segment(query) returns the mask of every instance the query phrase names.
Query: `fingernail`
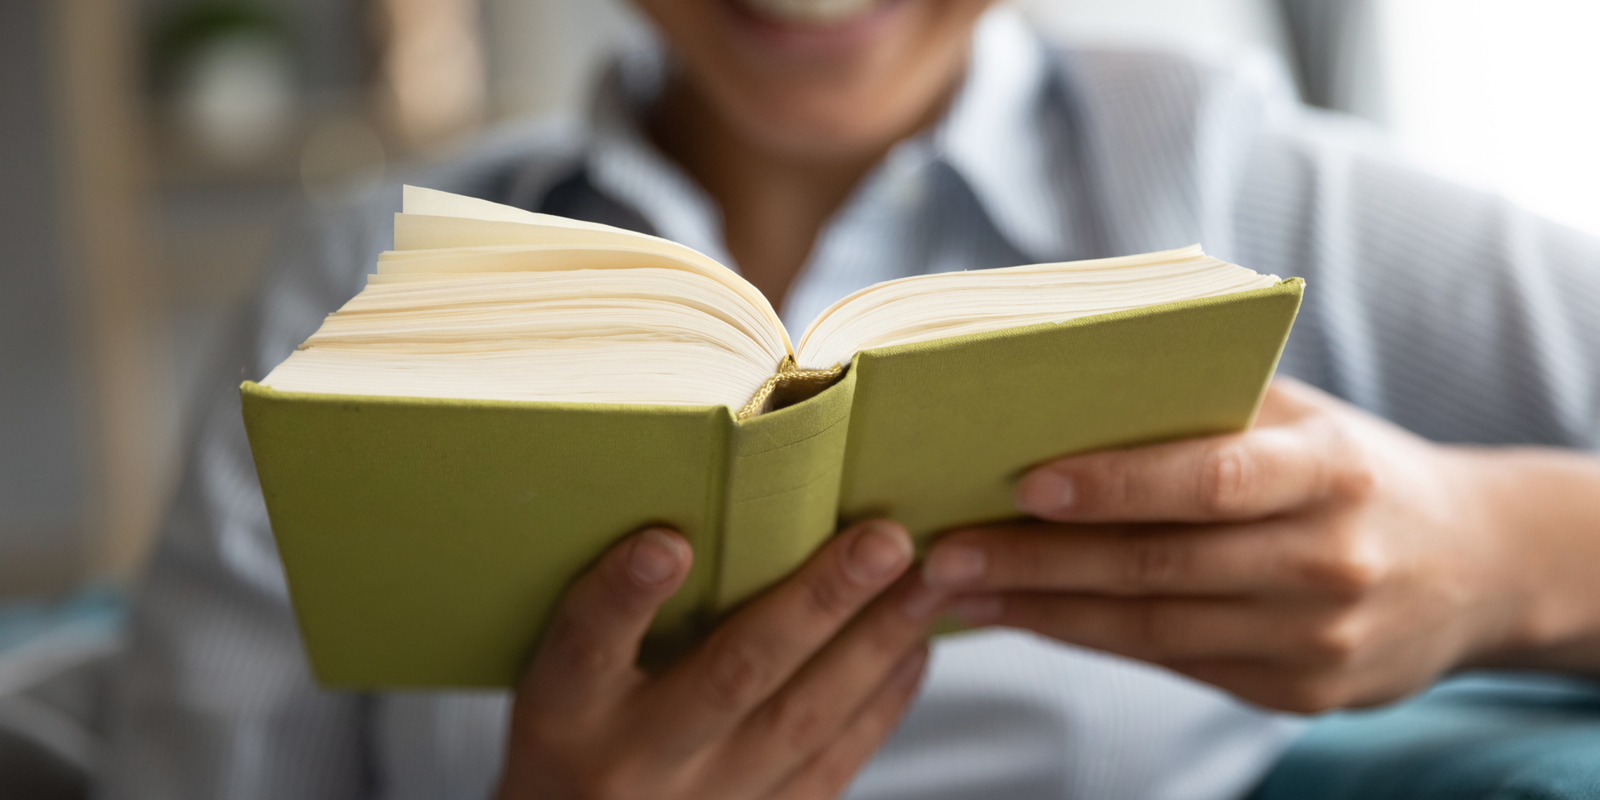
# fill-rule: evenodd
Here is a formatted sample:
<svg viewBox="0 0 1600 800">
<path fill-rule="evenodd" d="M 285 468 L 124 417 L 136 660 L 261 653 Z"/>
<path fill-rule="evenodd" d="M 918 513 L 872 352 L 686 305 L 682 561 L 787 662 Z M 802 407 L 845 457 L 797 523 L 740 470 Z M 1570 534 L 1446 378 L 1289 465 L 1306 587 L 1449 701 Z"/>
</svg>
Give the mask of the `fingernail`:
<svg viewBox="0 0 1600 800">
<path fill-rule="evenodd" d="M 1029 474 L 1019 483 L 1016 495 L 1016 503 L 1022 511 L 1037 515 L 1059 513 L 1070 508 L 1075 499 L 1075 487 L 1071 478 L 1051 470 L 1041 470 Z"/>
<path fill-rule="evenodd" d="M 928 660 L 929 652 L 926 646 L 918 646 L 917 649 L 903 657 L 892 670 L 885 683 L 892 685 L 902 685 L 915 680 Z"/>
<path fill-rule="evenodd" d="M 635 539 L 628 557 L 628 569 L 636 580 L 645 585 L 656 585 L 668 580 L 676 571 L 681 561 L 680 544 L 671 534 L 659 529 L 650 529 L 642 533 Z"/>
<path fill-rule="evenodd" d="M 968 596 L 952 603 L 950 607 L 950 613 L 963 623 L 972 626 L 980 626 L 989 624 L 999 619 L 1004 609 L 1004 602 L 1001 597 L 992 595 Z"/>
<path fill-rule="evenodd" d="M 919 582 L 908 597 L 903 602 L 903 611 L 912 619 L 916 621 L 924 621 L 929 620 L 936 616 L 944 606 L 949 597 L 946 592 L 933 588 Z"/>
<path fill-rule="evenodd" d="M 845 568 L 852 578 L 862 583 L 875 583 L 895 573 L 911 560 L 912 550 L 908 537 L 899 526 L 888 523 L 869 523 L 856 535 L 856 539 L 849 546 L 845 563 Z"/>
<path fill-rule="evenodd" d="M 923 575 L 926 582 L 932 586 L 953 587 L 973 583 L 982 577 L 986 568 L 986 556 L 979 548 L 963 545 L 948 545 L 941 547 L 935 547 L 924 566 Z"/>
</svg>

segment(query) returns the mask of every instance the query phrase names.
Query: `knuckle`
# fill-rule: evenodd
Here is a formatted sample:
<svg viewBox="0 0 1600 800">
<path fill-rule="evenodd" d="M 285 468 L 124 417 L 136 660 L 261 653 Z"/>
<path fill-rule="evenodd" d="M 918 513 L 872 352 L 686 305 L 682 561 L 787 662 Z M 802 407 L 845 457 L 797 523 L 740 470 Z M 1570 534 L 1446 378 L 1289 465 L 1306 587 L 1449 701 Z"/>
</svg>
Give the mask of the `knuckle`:
<svg viewBox="0 0 1600 800">
<path fill-rule="evenodd" d="M 1306 645 L 1314 662 L 1329 668 L 1339 668 L 1347 665 L 1354 661 L 1360 651 L 1363 639 L 1361 628 L 1352 617 L 1341 617 L 1329 622 L 1314 626 L 1308 632 Z"/>
<path fill-rule="evenodd" d="M 1365 537 L 1353 532 L 1337 535 L 1324 554 L 1311 560 L 1306 566 L 1306 578 L 1311 585 L 1339 599 L 1353 601 L 1367 595 L 1386 579 L 1389 569 L 1387 560 L 1380 547 Z"/>
<path fill-rule="evenodd" d="M 849 578 L 843 574 L 842 564 L 838 569 L 820 571 L 804 583 L 803 594 L 806 607 L 812 614 L 830 619 L 844 617 L 852 613 L 857 603 L 858 592 L 853 590 Z"/>
<path fill-rule="evenodd" d="M 1236 441 L 1213 446 L 1204 458 L 1200 477 L 1199 500 L 1202 509 L 1216 516 L 1231 517 L 1249 512 L 1258 494 L 1261 477 L 1246 448 Z"/>
<path fill-rule="evenodd" d="M 1192 556 L 1187 547 L 1174 538 L 1152 534 L 1145 535 L 1133 534 L 1128 540 L 1128 556 L 1125 561 L 1120 581 L 1115 588 L 1123 594 L 1134 595 L 1173 584 L 1182 576 L 1189 567 Z"/>
<path fill-rule="evenodd" d="M 709 669 L 701 683 L 707 700 L 715 710 L 726 713 L 736 712 L 752 705 L 760 699 L 768 682 L 767 661 L 755 647 L 748 642 L 724 641 L 716 643 Z"/>
<path fill-rule="evenodd" d="M 1332 441 L 1331 450 L 1334 454 L 1334 466 L 1328 481 L 1329 488 L 1335 495 L 1354 500 L 1363 500 L 1375 493 L 1379 480 L 1376 464 L 1370 452 L 1357 441 L 1350 431 L 1343 426 L 1330 421 L 1326 423 L 1329 429 L 1328 436 Z"/>
<path fill-rule="evenodd" d="M 790 696 L 779 699 L 771 708 L 770 729 L 777 740 L 795 752 L 810 752 L 825 742 L 826 733 L 823 716 L 816 703 Z"/>
<path fill-rule="evenodd" d="M 1363 455 L 1353 458 L 1340 472 L 1337 482 L 1337 489 L 1346 497 L 1362 501 L 1372 496 L 1376 491 L 1378 480 L 1376 469 L 1369 457 Z"/>
</svg>

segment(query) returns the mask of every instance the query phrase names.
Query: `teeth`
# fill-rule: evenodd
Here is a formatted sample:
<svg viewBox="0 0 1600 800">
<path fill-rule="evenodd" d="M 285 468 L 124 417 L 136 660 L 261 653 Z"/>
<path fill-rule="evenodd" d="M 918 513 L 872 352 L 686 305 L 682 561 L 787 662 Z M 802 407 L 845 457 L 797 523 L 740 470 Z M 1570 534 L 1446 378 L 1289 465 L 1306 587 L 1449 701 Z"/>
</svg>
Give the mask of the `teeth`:
<svg viewBox="0 0 1600 800">
<path fill-rule="evenodd" d="M 741 0 L 744 4 L 762 13 L 785 21 L 814 24 L 839 22 L 866 12 L 883 0 Z"/>
</svg>

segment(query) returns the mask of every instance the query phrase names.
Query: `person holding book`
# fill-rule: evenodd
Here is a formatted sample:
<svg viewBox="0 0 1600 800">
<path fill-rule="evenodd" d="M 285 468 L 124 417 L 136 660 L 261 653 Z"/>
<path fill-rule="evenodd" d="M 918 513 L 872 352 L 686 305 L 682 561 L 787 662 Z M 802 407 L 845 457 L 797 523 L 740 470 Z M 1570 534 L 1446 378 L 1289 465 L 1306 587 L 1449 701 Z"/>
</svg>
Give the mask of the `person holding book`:
<svg viewBox="0 0 1600 800">
<path fill-rule="evenodd" d="M 640 0 L 669 52 L 623 60 L 600 89 L 587 123 L 510 132 L 412 182 L 538 211 L 656 233 L 732 264 L 773 303 L 792 332 L 850 291 L 905 275 L 1139 253 L 1204 242 L 1213 253 L 1259 271 L 1306 278 L 1306 301 L 1253 430 L 1240 434 L 1052 461 L 1018 480 L 1017 509 L 1035 520 L 947 533 L 915 567 L 907 535 L 890 519 L 843 530 L 793 575 L 724 621 L 702 646 L 659 673 L 638 672 L 631 659 L 655 610 L 688 575 L 694 555 L 674 531 L 653 529 L 625 538 L 572 586 L 515 693 L 343 693 L 320 690 L 307 670 L 230 382 L 265 375 L 354 294 L 388 236 L 394 195 L 373 196 L 340 216 L 318 215 L 287 245 L 235 343 L 135 614 L 109 774 L 111 796 L 477 796 L 530 797 L 1238 797 L 1251 789 L 1302 727 L 1288 714 L 1388 702 L 1473 665 L 1585 673 L 1600 668 L 1600 603 L 1587 578 L 1600 560 L 1600 402 L 1599 242 L 1404 167 L 1348 123 L 1297 107 L 1274 71 L 1258 63 L 1215 64 L 1167 54 L 1057 49 L 1038 40 L 1012 11 L 978 0 Z M 974 626 L 1004 626 L 922 647 L 927 622 L 947 609 Z"/>
</svg>

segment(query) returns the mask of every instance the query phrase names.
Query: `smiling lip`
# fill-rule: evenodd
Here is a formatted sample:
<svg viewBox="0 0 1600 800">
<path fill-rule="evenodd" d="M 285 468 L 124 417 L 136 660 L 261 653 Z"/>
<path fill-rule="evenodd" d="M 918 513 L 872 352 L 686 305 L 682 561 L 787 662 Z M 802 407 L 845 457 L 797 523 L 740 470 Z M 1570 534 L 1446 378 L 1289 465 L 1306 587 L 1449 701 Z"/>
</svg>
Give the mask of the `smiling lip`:
<svg viewBox="0 0 1600 800">
<path fill-rule="evenodd" d="M 837 21 L 803 22 L 780 18 L 763 12 L 739 0 L 720 0 L 730 26 L 754 46 L 792 57 L 802 58 L 833 57 L 871 46 L 906 4 L 907 0 L 884 0 L 874 3 L 862 12 Z"/>
</svg>

